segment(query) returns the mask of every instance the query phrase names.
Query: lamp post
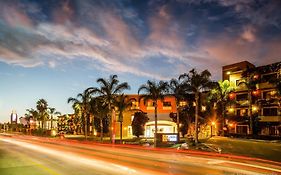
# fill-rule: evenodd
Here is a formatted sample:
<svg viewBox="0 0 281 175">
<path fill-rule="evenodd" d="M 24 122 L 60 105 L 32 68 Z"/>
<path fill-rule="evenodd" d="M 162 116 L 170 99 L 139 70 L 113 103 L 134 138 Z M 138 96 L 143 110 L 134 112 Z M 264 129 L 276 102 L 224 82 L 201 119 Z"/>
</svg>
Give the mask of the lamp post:
<svg viewBox="0 0 281 175">
<path fill-rule="evenodd" d="M 211 138 L 213 135 L 213 127 L 215 124 L 215 122 L 213 120 L 211 123 Z"/>
</svg>

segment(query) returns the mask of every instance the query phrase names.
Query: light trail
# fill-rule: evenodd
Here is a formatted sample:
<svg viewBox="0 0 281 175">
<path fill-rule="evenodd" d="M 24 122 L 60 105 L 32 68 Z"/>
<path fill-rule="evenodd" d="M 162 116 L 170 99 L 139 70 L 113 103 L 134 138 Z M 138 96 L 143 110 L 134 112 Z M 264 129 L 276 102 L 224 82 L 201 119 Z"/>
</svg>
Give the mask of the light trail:
<svg viewBox="0 0 281 175">
<path fill-rule="evenodd" d="M 80 157 L 74 154 L 71 155 L 71 154 L 60 151 L 50 149 L 40 146 L 35 145 L 28 143 L 23 142 L 9 139 L 0 138 L 0 140 L 1 140 L 8 143 L 14 144 L 18 146 L 33 150 L 47 154 L 63 159 L 77 163 L 84 164 L 97 168 L 100 170 L 103 170 L 110 173 L 119 174 L 130 174 L 139 175 L 143 174 L 133 169 L 115 164 L 102 161 Z"/>
<path fill-rule="evenodd" d="M 147 149 L 139 147 L 132 148 L 127 146 L 124 147 L 105 144 L 96 144 L 92 142 L 82 142 L 63 140 L 51 139 L 41 138 L 43 139 L 17 138 L 21 141 L 14 141 L 17 137 L 5 139 L 3 140 L 22 146 L 24 142 L 26 147 L 38 151 L 48 149 L 47 153 L 53 155 L 59 155 L 60 158 L 62 154 L 64 159 L 69 160 L 94 167 L 109 172 L 109 173 L 114 172 L 114 174 L 199 174 L 218 174 L 222 174 L 225 172 L 256 175 L 257 174 L 281 174 L 281 167 L 278 162 L 274 165 L 263 162 L 256 162 L 250 159 L 243 160 L 242 158 L 240 159 L 236 156 L 234 160 L 230 158 L 212 156 L 208 155 L 191 155 L 188 153 L 180 152 L 162 149 L 162 150 Z M 34 147 L 29 146 L 36 144 Z"/>
</svg>

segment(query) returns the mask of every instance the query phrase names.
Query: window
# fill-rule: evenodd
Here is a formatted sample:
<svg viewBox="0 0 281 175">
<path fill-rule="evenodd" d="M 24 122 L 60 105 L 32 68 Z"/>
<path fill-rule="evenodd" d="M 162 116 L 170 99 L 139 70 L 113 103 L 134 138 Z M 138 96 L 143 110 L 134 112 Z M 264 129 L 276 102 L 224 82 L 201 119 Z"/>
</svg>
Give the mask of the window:
<svg viewBox="0 0 281 175">
<path fill-rule="evenodd" d="M 185 101 L 180 101 L 179 106 L 182 106 L 180 107 L 185 106 L 187 105 L 187 102 Z"/>
<path fill-rule="evenodd" d="M 277 73 L 273 73 L 271 74 L 267 74 L 262 76 L 262 78 L 263 82 L 267 82 L 271 79 L 277 78 Z"/>
<path fill-rule="evenodd" d="M 267 91 L 263 92 L 263 99 L 269 99 L 275 96 L 276 96 L 277 92 L 274 90 L 272 91 Z"/>
<path fill-rule="evenodd" d="M 236 99 L 237 101 L 241 101 L 249 99 L 248 98 L 248 94 L 237 94 Z"/>
<path fill-rule="evenodd" d="M 239 86 L 239 82 L 240 83 L 244 81 L 243 79 L 240 79 L 236 80 L 236 86 Z"/>
<path fill-rule="evenodd" d="M 263 115 L 266 116 L 277 116 L 277 108 L 263 108 Z"/>
<path fill-rule="evenodd" d="M 171 102 L 163 102 L 163 107 L 171 107 Z"/>
<path fill-rule="evenodd" d="M 150 102 L 147 102 L 146 106 L 149 107 L 153 107 L 154 106 L 152 101 L 148 101 Z"/>
<path fill-rule="evenodd" d="M 241 113 L 240 109 L 237 109 L 236 114 L 237 116 L 241 116 L 241 114 L 240 111 Z"/>
</svg>

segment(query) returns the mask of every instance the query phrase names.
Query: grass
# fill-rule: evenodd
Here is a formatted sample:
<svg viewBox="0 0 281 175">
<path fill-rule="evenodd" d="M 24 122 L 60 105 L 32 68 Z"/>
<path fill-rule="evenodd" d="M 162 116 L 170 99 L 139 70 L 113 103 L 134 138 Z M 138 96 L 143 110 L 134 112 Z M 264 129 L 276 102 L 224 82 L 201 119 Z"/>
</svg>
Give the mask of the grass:
<svg viewBox="0 0 281 175">
<path fill-rule="evenodd" d="M 222 149 L 222 153 L 227 153 L 231 154 L 247 156 L 277 161 L 281 162 L 281 142 L 263 141 L 259 140 L 241 139 L 236 138 L 218 137 L 214 137 L 204 142 L 207 144 L 209 144 Z"/>
</svg>

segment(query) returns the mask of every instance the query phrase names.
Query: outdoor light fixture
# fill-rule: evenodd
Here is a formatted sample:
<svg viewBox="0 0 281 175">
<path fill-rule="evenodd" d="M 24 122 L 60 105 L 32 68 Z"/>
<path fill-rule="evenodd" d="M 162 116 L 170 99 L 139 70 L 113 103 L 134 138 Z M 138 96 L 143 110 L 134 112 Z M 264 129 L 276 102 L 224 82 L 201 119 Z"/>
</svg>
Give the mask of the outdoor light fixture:
<svg viewBox="0 0 281 175">
<path fill-rule="evenodd" d="M 229 71 L 228 70 L 226 74 L 229 75 L 232 73 Z"/>
<path fill-rule="evenodd" d="M 202 111 L 206 111 L 206 106 L 202 106 Z"/>
<path fill-rule="evenodd" d="M 257 111 L 258 109 L 258 107 L 254 106 L 252 107 L 253 111 Z"/>
<path fill-rule="evenodd" d="M 232 112 L 230 113 L 234 112 L 234 108 L 229 108 L 229 112 Z"/>
<path fill-rule="evenodd" d="M 210 123 L 214 126 L 216 123 L 213 121 Z"/>
</svg>

